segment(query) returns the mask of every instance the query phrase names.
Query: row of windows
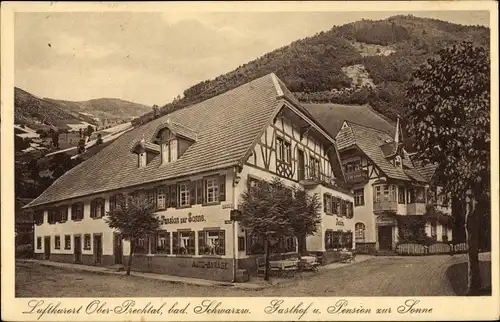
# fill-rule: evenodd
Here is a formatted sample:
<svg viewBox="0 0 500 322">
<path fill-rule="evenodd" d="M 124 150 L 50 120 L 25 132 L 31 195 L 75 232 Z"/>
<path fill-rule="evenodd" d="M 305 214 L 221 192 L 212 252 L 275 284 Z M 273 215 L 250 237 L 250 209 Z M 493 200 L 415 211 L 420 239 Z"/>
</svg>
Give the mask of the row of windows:
<svg viewBox="0 0 500 322">
<path fill-rule="evenodd" d="M 339 231 L 327 230 L 325 233 L 325 249 L 344 249 L 342 248 L 352 249 L 353 245 L 353 235 L 351 231 Z"/>
<path fill-rule="evenodd" d="M 156 205 L 156 210 L 162 210 L 171 207 L 188 207 L 198 204 L 215 204 L 226 200 L 225 191 L 225 176 L 223 175 L 192 181 L 184 181 L 176 184 L 163 186 L 154 189 L 134 192 L 133 195 L 138 196 L 142 194 Z M 66 222 L 68 219 L 68 205 L 63 205 L 48 209 L 48 224 L 54 224 L 57 222 Z M 105 214 L 105 198 L 97 198 L 91 201 L 90 218 L 102 218 Z M 76 202 L 71 205 L 71 220 L 76 221 L 81 221 L 84 217 L 84 202 Z M 109 198 L 110 210 L 114 210 L 126 197 L 122 194 L 117 194 Z M 34 215 L 35 224 L 40 225 L 44 222 L 43 211 Z"/>
<path fill-rule="evenodd" d="M 300 177 L 305 175 L 305 167 L 308 167 L 308 177 L 312 178 L 321 179 L 321 171 L 320 160 L 312 155 L 309 156 L 309 162 L 307 166 L 305 164 L 304 156 L 303 152 L 298 156 L 299 160 L 299 167 L 298 171 L 299 173 L 299 179 L 305 179 Z M 276 140 L 277 161 L 285 163 L 291 166 L 292 162 L 292 157 L 291 143 L 281 137 L 277 137 Z M 292 176 L 290 172 L 288 176 Z"/>
<path fill-rule="evenodd" d="M 325 192 L 324 197 L 324 212 L 329 215 L 334 215 L 344 216 L 348 218 L 352 218 L 354 213 L 353 206 L 353 202 L 339 198 L 333 196 Z"/>
<path fill-rule="evenodd" d="M 186 255 L 196 255 L 196 240 L 198 247 L 198 255 L 216 255 L 221 256 L 226 254 L 225 239 L 225 230 L 216 229 L 212 230 L 202 230 L 197 232 L 193 231 L 176 231 L 172 232 L 164 231 L 160 231 L 155 235 L 138 239 L 135 248 L 135 253 L 140 254 L 163 254 Z"/>
<path fill-rule="evenodd" d="M 295 237 L 291 236 L 286 237 L 280 237 L 277 241 L 273 241 L 269 242 L 269 249 L 270 253 L 282 253 L 297 252 L 297 242 Z M 246 236 L 246 253 L 249 255 L 259 255 L 264 254 L 264 236 L 260 235 L 250 235 L 247 231 Z M 245 251 L 245 242 L 244 244 L 245 237 L 239 237 L 238 242 L 238 251 Z"/>
<path fill-rule="evenodd" d="M 83 237 L 83 249 L 86 250 L 90 250 L 91 248 L 91 234 L 84 234 Z M 66 250 L 70 250 L 72 241 L 71 235 L 64 235 L 64 249 Z M 53 239 L 54 243 L 54 249 L 59 250 L 57 249 L 61 249 L 61 235 L 55 235 Z M 37 237 L 36 244 L 36 248 L 38 249 L 42 249 L 42 237 Z"/>
<path fill-rule="evenodd" d="M 425 193 L 425 189 L 422 187 L 407 189 L 403 186 L 397 186 L 394 184 L 383 184 L 374 186 L 375 191 L 374 196 L 374 202 L 383 202 L 381 201 L 397 202 L 401 204 L 420 202 L 426 202 Z M 396 188 L 398 192 L 396 200 Z"/>
</svg>

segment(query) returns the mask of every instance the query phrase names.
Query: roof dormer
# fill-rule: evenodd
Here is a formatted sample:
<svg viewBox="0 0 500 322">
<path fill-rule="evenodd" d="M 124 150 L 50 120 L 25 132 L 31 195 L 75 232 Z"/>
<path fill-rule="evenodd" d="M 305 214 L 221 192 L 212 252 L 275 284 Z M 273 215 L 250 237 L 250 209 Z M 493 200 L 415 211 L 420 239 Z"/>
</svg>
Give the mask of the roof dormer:
<svg viewBox="0 0 500 322">
<path fill-rule="evenodd" d="M 180 124 L 173 122 L 167 118 L 166 122 L 158 126 L 153 136 L 153 142 L 160 146 L 161 164 L 165 164 L 173 162 L 180 158 L 183 154 L 197 139 L 197 134 L 192 130 Z"/>
<path fill-rule="evenodd" d="M 147 164 L 146 146 L 144 137 L 141 140 L 134 145 L 131 152 L 137 155 L 138 163 L 138 167 L 141 168 L 146 166 Z"/>
</svg>

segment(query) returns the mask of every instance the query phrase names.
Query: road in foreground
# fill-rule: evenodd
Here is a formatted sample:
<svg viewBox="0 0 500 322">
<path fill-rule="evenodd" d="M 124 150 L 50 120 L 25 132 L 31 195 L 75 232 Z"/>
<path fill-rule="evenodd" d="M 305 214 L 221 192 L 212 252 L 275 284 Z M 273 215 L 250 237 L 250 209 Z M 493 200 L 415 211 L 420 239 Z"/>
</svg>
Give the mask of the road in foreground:
<svg viewBox="0 0 500 322">
<path fill-rule="evenodd" d="M 191 297 L 195 296 L 206 297 L 241 296 L 438 296 L 464 295 L 467 273 L 466 255 L 437 255 L 421 257 L 376 257 L 370 260 L 328 271 L 320 272 L 313 277 L 298 278 L 281 285 L 270 286 L 260 291 L 247 290 L 225 287 L 196 286 L 170 283 L 130 276 L 109 275 L 77 271 L 62 270 L 33 263 L 16 263 L 16 297 Z M 483 261 L 481 267 L 485 276 L 490 274 L 490 261 Z"/>
</svg>

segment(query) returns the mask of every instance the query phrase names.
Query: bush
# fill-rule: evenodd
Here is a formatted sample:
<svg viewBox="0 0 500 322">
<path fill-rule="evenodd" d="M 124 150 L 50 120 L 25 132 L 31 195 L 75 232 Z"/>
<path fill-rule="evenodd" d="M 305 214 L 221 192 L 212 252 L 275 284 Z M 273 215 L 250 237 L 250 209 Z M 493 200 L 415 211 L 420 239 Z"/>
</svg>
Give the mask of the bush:
<svg viewBox="0 0 500 322">
<path fill-rule="evenodd" d="M 33 258 L 33 246 L 30 244 L 26 244 L 22 245 L 16 246 L 15 253 L 15 257 L 18 258 Z"/>
</svg>

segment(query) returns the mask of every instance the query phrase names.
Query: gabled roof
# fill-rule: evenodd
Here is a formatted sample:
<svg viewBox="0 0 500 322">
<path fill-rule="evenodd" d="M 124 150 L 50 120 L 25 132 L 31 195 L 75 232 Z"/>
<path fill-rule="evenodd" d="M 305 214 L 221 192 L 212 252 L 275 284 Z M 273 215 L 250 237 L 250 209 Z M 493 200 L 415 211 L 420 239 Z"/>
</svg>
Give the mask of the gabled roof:
<svg viewBox="0 0 500 322">
<path fill-rule="evenodd" d="M 415 168 L 422 176 L 427 181 L 431 181 L 437 169 L 438 165 L 436 164 L 426 164 L 424 167 L 421 162 L 415 162 Z"/>
<path fill-rule="evenodd" d="M 196 141 L 197 137 L 197 132 L 184 125 L 175 122 L 170 120 L 171 119 L 167 118 L 166 121 L 158 126 L 153 135 L 154 139 L 162 129 L 168 128 L 174 135 L 182 137 L 188 139 L 192 141 Z"/>
<path fill-rule="evenodd" d="M 309 114 L 299 103 L 279 79 L 273 74 L 269 74 L 202 102 L 180 109 L 134 129 L 124 134 L 96 155 L 65 173 L 27 207 L 32 207 L 148 183 L 177 178 L 207 171 L 222 169 L 241 164 L 245 156 L 267 126 L 271 124 L 273 118 L 284 105 L 284 98 L 288 100 L 307 116 Z M 147 165 L 141 168 L 137 168 L 137 156 L 130 152 L 134 145 L 144 137 L 146 148 L 156 149 L 156 145 L 152 142 L 153 136 L 159 127 L 167 123 L 168 119 L 176 127 L 175 130 L 189 136 L 196 133 L 196 141 L 174 162 L 161 165 L 159 155 L 155 156 Z M 333 138 L 329 137 L 330 142 L 334 142 Z M 317 124 L 316 119 L 311 121 Z"/>
</svg>

